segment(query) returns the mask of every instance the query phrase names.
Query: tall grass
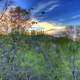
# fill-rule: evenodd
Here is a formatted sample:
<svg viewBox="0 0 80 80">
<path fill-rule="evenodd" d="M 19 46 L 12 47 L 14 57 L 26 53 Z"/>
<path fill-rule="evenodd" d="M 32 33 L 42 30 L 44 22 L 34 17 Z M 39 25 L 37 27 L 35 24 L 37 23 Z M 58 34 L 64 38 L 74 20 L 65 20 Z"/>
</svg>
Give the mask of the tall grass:
<svg viewBox="0 0 80 80">
<path fill-rule="evenodd" d="M 5 35 L 0 36 L 0 80 L 80 80 L 80 47 L 80 42 L 74 42 L 66 37 L 59 38 L 55 38 L 51 36 L 45 35 L 41 33 L 40 33 L 37 35 L 35 35 L 35 32 L 32 32 L 33 35 L 28 35 L 24 33 L 25 34 L 21 33 L 15 32 L 10 34 L 5 36 Z"/>
</svg>

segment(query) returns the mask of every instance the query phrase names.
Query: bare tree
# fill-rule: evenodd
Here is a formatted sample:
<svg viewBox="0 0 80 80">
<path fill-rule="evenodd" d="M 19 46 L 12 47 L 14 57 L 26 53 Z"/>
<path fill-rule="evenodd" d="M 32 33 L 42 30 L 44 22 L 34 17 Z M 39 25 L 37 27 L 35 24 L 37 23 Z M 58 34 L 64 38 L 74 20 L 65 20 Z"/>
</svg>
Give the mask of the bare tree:
<svg viewBox="0 0 80 80">
<path fill-rule="evenodd" d="M 5 12 L 8 7 L 9 0 L 5 0 L 3 1 L 4 5 L 2 12 L 0 19 L 2 18 Z"/>
</svg>

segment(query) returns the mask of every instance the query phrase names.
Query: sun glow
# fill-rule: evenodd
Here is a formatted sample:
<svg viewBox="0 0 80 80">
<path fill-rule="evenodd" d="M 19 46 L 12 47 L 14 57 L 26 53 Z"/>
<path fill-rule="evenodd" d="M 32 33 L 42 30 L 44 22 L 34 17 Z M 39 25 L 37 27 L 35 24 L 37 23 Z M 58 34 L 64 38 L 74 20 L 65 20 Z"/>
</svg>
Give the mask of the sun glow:
<svg viewBox="0 0 80 80">
<path fill-rule="evenodd" d="M 66 31 L 66 27 L 64 26 L 55 25 L 47 22 L 37 22 L 39 23 L 32 25 L 38 27 L 42 27 L 45 33 L 46 32 L 48 34 L 54 34 L 61 31 Z"/>
</svg>

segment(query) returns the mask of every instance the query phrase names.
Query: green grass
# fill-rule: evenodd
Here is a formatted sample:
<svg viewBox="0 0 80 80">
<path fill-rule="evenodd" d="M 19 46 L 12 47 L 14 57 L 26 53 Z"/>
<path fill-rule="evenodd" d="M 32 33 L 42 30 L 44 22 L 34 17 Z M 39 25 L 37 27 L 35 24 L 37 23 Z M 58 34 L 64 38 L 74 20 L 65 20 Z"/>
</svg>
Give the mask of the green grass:
<svg viewBox="0 0 80 80">
<path fill-rule="evenodd" d="M 79 74 L 80 68 L 80 42 L 74 42 L 66 37 L 57 39 L 50 36 L 44 35 L 39 35 L 35 36 L 35 35 L 30 36 L 22 34 L 11 34 L 7 36 L 0 36 L 0 80 L 73 80 L 76 76 L 77 78 L 77 80 L 80 80 Z M 76 68 L 77 70 L 77 72 L 74 72 L 75 74 L 74 76 L 73 72 L 73 70 L 75 70 Z M 75 67 L 75 69 L 73 68 Z M 77 77 L 76 75 L 77 73 Z"/>
</svg>

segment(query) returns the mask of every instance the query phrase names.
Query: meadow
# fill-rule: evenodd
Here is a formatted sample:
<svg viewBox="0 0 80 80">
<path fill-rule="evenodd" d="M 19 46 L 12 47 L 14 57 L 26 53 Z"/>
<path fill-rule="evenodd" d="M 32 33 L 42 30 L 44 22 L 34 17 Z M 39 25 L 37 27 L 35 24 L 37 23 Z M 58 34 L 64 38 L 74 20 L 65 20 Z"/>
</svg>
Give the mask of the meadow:
<svg viewBox="0 0 80 80">
<path fill-rule="evenodd" d="M 0 35 L 0 80 L 80 80 L 80 47 L 80 42 L 76 41 L 75 42 L 71 40 L 66 37 L 55 38 L 51 36 L 40 34 L 42 35 L 29 35 L 14 33 L 7 35 Z"/>
</svg>

